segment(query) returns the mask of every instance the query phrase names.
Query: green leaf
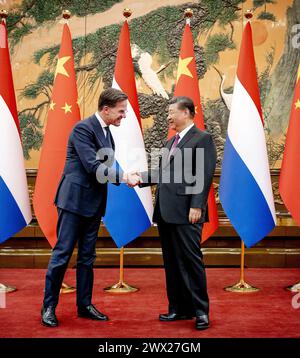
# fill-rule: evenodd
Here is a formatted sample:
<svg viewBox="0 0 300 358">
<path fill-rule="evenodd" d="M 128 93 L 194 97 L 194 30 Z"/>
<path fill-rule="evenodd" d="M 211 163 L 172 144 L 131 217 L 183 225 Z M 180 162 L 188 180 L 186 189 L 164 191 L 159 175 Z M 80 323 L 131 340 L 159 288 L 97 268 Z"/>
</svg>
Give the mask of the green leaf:
<svg viewBox="0 0 300 358">
<path fill-rule="evenodd" d="M 209 37 L 209 38 L 205 47 L 205 61 L 207 66 L 209 66 L 213 64 L 216 64 L 219 60 L 219 53 L 227 49 L 234 49 L 235 47 L 234 43 L 232 42 L 227 34 L 223 34 L 219 33 L 220 34 L 215 34 Z"/>
<path fill-rule="evenodd" d="M 276 20 L 276 18 L 272 13 L 265 11 L 263 12 L 262 12 L 258 15 L 258 19 L 265 20 L 273 21 L 274 23 Z"/>
</svg>

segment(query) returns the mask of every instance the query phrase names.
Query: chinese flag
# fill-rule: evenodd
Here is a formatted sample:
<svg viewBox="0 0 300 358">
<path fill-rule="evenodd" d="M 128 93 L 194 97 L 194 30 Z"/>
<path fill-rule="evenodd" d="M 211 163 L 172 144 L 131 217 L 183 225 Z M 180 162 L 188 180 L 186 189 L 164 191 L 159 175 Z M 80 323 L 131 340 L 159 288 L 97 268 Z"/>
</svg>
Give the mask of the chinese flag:
<svg viewBox="0 0 300 358">
<path fill-rule="evenodd" d="M 184 30 L 181 46 L 177 74 L 177 78 L 174 96 L 186 96 L 191 98 L 195 104 L 196 114 L 194 120 L 196 126 L 202 130 L 205 129 L 202 111 L 196 66 L 193 41 L 193 36 L 189 24 L 187 23 Z M 216 230 L 219 224 L 213 185 L 211 187 L 208 198 L 208 210 L 209 222 L 204 224 L 202 234 L 202 242 L 208 239 Z M 172 129 L 169 132 L 168 138 L 172 137 L 175 133 Z"/>
<path fill-rule="evenodd" d="M 299 65 L 291 111 L 285 146 L 279 182 L 279 191 L 285 205 L 296 222 L 300 227 L 300 179 L 299 181 L 300 173 L 300 97 L 300 67 Z"/>
<path fill-rule="evenodd" d="M 56 208 L 54 204 L 54 200 L 59 181 L 62 174 L 66 157 L 67 142 L 70 133 L 73 127 L 80 118 L 80 113 L 78 103 L 78 99 L 71 34 L 68 25 L 64 24 L 62 39 L 57 64 L 54 82 L 52 100 L 49 107 L 48 116 L 44 137 L 35 188 L 33 202 L 35 213 L 41 229 L 52 247 L 54 247 L 57 239 L 56 232 L 56 226 L 58 217 Z"/>
</svg>

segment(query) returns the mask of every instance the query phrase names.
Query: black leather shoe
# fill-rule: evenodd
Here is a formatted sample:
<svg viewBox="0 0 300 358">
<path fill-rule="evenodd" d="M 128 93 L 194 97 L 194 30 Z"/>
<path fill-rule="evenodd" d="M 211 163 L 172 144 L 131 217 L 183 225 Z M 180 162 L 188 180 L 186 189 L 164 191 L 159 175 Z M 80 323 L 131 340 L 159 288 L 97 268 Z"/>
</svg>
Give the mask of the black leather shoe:
<svg viewBox="0 0 300 358">
<path fill-rule="evenodd" d="M 48 306 L 50 307 L 42 307 L 41 314 L 42 316 L 41 321 L 44 326 L 51 327 L 56 327 L 58 326 L 58 322 L 57 318 L 55 314 L 55 308 L 52 306 Z"/>
<path fill-rule="evenodd" d="M 94 305 L 90 304 L 90 305 L 83 307 L 78 307 L 78 316 L 84 318 L 89 318 L 89 319 L 105 321 L 109 320 L 108 316 L 107 316 L 99 311 L 98 311 Z"/>
<path fill-rule="evenodd" d="M 209 319 L 207 315 L 203 315 L 201 316 L 197 316 L 196 319 L 196 329 L 199 330 L 204 330 L 208 328 L 209 328 Z"/>
<path fill-rule="evenodd" d="M 168 313 L 164 314 L 160 314 L 159 316 L 159 320 L 162 321 L 171 322 L 169 321 L 186 320 L 191 320 L 192 318 L 192 316 L 190 315 L 184 315 L 176 313 Z"/>
</svg>

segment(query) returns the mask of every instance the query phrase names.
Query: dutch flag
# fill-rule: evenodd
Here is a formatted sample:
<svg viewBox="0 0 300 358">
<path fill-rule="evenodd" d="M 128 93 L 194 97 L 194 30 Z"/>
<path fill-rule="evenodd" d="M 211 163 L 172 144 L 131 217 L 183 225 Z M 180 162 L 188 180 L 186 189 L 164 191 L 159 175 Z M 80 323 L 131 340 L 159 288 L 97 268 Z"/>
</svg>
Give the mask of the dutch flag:
<svg viewBox="0 0 300 358">
<path fill-rule="evenodd" d="M 27 225 L 32 219 L 28 193 L 21 138 L 13 82 L 8 46 L 6 28 L 4 21 L 0 25 L 0 127 L 0 243 L 11 237 Z"/>
<path fill-rule="evenodd" d="M 229 120 L 219 190 L 220 200 L 226 214 L 237 232 L 248 248 L 266 236 L 276 226 L 276 220 L 273 195 L 270 175 L 259 93 L 253 49 L 251 26 L 247 23 L 243 35 L 237 72 L 234 88 L 232 104 Z"/>
<path fill-rule="evenodd" d="M 137 171 L 145 171 L 148 169 L 142 131 L 135 79 L 131 53 L 129 27 L 126 19 L 121 30 L 119 45 L 116 61 L 113 83 L 113 87 L 122 91 L 128 95 L 128 112 L 125 119 L 122 120 L 120 127 L 115 127 L 111 126 L 110 130 L 114 139 L 116 148 L 115 155 L 116 165 L 121 167 L 124 172 Z M 130 188 L 124 183 L 118 186 L 109 183 L 108 190 L 108 196 L 106 212 L 105 216 L 103 220 L 111 236 L 118 247 L 122 247 L 140 235 L 151 226 L 152 222 L 153 206 L 151 192 L 151 188 Z"/>
</svg>

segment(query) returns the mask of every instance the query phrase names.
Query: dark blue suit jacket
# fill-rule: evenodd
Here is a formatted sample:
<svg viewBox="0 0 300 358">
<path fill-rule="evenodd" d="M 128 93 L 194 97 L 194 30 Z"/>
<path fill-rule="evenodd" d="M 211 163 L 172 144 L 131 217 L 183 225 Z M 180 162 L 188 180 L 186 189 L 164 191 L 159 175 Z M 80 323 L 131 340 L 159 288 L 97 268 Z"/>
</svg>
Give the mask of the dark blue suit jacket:
<svg viewBox="0 0 300 358">
<path fill-rule="evenodd" d="M 109 146 L 98 118 L 94 115 L 75 125 L 70 135 L 67 148 L 67 155 L 64 170 L 59 184 L 54 202 L 57 207 L 85 217 L 89 217 L 97 215 L 102 216 L 105 214 L 107 195 L 107 181 L 111 178 L 115 178 L 115 183 L 119 183 L 123 173 L 105 165 L 104 160 L 100 160 L 97 156 L 97 152 L 101 149 Z M 101 168 L 101 173 L 105 173 L 105 179 L 99 183 L 96 176 Z M 111 136 L 111 146 L 114 151 L 115 148 L 114 141 Z"/>
</svg>

